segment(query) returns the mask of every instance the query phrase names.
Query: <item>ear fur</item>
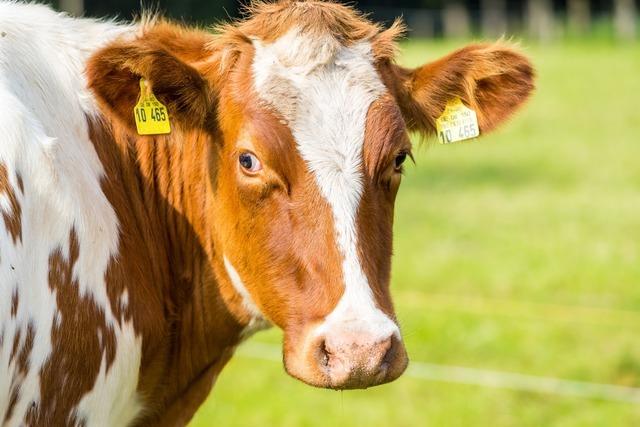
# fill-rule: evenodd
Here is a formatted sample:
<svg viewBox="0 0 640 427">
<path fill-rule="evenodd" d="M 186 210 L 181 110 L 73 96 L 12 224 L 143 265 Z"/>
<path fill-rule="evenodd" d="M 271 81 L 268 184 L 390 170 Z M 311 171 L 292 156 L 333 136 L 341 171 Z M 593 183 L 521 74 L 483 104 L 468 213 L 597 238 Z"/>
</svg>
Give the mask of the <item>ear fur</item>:
<svg viewBox="0 0 640 427">
<path fill-rule="evenodd" d="M 102 106 L 130 129 L 135 129 L 134 108 L 140 95 L 139 81 L 142 77 L 147 80 L 154 94 L 167 108 L 172 121 L 185 129 L 206 128 L 215 122 L 214 97 L 207 80 L 196 68 L 188 64 L 166 49 L 158 40 L 144 35 L 132 41 L 119 40 L 112 43 L 94 54 L 88 63 L 87 70 L 89 85 Z"/>
<path fill-rule="evenodd" d="M 443 112 L 446 105 L 451 99 L 458 97 L 477 113 L 480 129 L 484 133 L 490 132 L 506 120 L 524 104 L 534 90 L 535 71 L 529 60 L 509 45 L 502 43 L 495 44 L 476 44 L 465 47 L 443 58 L 415 69 L 409 69 L 390 64 L 391 72 L 384 77 L 388 85 L 395 94 L 409 128 L 427 135 L 433 134 L 436 128 L 435 121 Z"/>
</svg>

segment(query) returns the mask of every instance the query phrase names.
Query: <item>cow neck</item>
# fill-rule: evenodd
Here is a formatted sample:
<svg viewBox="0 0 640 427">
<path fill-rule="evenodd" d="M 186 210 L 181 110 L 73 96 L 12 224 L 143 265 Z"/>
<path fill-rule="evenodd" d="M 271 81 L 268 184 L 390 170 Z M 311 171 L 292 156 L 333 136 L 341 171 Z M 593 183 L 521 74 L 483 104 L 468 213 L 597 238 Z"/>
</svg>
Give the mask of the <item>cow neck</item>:
<svg viewBox="0 0 640 427">
<path fill-rule="evenodd" d="M 121 272 L 125 275 L 142 270 L 144 283 L 129 283 L 129 292 L 133 307 L 137 307 L 143 313 L 156 311 L 164 316 L 165 329 L 159 325 L 156 318 L 147 319 L 141 314 L 132 313 L 136 327 L 143 335 L 143 367 L 150 366 L 141 379 L 141 387 L 154 389 L 160 383 L 168 404 L 196 385 L 208 393 L 213 381 L 231 355 L 250 319 L 242 310 L 241 303 L 224 270 L 222 255 L 217 253 L 214 218 L 211 213 L 215 200 L 211 170 L 216 158 L 210 136 L 202 132 L 185 132 L 177 129 L 168 137 L 134 137 L 116 124 L 92 122 L 90 126 L 92 139 L 105 170 L 103 189 L 115 209 L 121 228 L 120 256 Z M 159 307 L 149 307 L 156 301 Z M 143 293 L 151 291 L 152 298 Z M 158 346 L 166 351 L 158 353 Z M 155 376 L 164 376 L 158 381 Z"/>
</svg>

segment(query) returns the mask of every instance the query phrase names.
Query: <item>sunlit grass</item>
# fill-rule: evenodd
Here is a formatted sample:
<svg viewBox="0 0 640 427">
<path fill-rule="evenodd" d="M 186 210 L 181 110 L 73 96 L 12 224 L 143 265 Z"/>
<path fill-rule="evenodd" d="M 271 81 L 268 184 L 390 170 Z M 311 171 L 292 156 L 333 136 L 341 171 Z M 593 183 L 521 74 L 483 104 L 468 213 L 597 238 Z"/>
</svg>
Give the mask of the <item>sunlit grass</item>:
<svg viewBox="0 0 640 427">
<path fill-rule="evenodd" d="M 410 356 L 413 360 L 640 387 L 640 77 L 640 46 L 616 47 L 606 43 L 585 44 L 574 42 L 527 49 L 539 70 L 538 92 L 523 112 L 501 130 L 479 142 L 452 146 L 425 146 L 417 150 L 417 166 L 409 169 L 397 205 L 393 289 Z M 610 426 L 640 425 L 640 407 L 621 403 L 594 401 L 417 380 L 406 377 L 390 385 L 365 391 L 341 393 L 311 389 L 287 377 L 279 363 L 237 357 L 225 369 L 209 400 L 194 419 L 193 426 Z M 452 43 L 414 42 L 405 46 L 405 63 L 415 65 L 458 47 Z M 279 344 L 280 334 L 272 330 L 253 339 Z"/>
</svg>

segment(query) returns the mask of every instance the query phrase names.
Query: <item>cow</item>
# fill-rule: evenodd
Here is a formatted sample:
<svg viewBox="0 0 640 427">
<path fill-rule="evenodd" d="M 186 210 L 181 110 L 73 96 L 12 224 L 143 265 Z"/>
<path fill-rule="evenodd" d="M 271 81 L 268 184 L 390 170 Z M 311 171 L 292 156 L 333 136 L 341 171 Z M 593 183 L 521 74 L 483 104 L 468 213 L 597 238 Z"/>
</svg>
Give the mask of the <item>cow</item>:
<svg viewBox="0 0 640 427">
<path fill-rule="evenodd" d="M 253 333 L 273 325 L 284 331 L 283 362 L 288 374 L 312 386 L 335 389 L 366 388 L 395 380 L 409 363 L 389 292 L 394 204 L 406 160 L 412 157 L 409 134 L 434 135 L 437 119 L 453 98 L 475 112 L 481 133 L 490 132 L 523 105 L 534 89 L 535 74 L 530 61 L 507 42 L 469 45 L 437 61 L 412 69 L 396 65 L 397 43 L 405 30 L 400 20 L 385 29 L 344 4 L 317 0 L 252 3 L 248 18 L 207 31 L 151 15 L 131 23 L 68 17 L 42 5 L 0 1 L 0 425 L 5 426 L 109 426 L 186 425 L 239 344 Z M 158 120 L 164 131 L 140 131 L 144 120 Z M 141 102 L 152 101 L 152 117 L 136 117 Z"/>
</svg>

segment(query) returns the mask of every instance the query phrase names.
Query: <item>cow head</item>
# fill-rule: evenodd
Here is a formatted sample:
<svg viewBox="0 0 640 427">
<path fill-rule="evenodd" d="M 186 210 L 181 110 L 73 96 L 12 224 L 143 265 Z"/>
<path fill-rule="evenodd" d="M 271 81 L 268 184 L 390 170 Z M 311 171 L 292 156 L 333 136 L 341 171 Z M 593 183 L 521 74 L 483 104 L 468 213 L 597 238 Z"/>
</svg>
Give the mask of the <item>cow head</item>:
<svg viewBox="0 0 640 427">
<path fill-rule="evenodd" d="M 527 98 L 533 88 L 533 71 L 529 61 L 505 44 L 473 45 L 414 70 L 394 65 L 395 39 L 402 31 L 398 24 L 385 32 L 346 7 L 334 3 L 286 1 L 257 7 L 254 17 L 214 35 L 187 31 L 165 23 L 150 24 L 135 40 L 119 40 L 96 54 L 88 66 L 91 85 L 103 107 L 134 131 L 132 111 L 138 95 L 138 80 L 146 77 L 158 98 L 167 105 L 175 127 L 205 134 L 210 138 L 209 167 L 215 204 L 213 238 L 224 281 L 231 283 L 248 311 L 277 325 L 285 332 L 284 361 L 288 373 L 311 385 L 343 389 L 367 387 L 395 380 L 407 367 L 407 358 L 389 292 L 394 203 L 406 160 L 412 156 L 408 130 L 432 135 L 435 121 L 449 100 L 458 97 L 477 113 L 481 131 L 488 132 L 512 114 Z"/>
</svg>

